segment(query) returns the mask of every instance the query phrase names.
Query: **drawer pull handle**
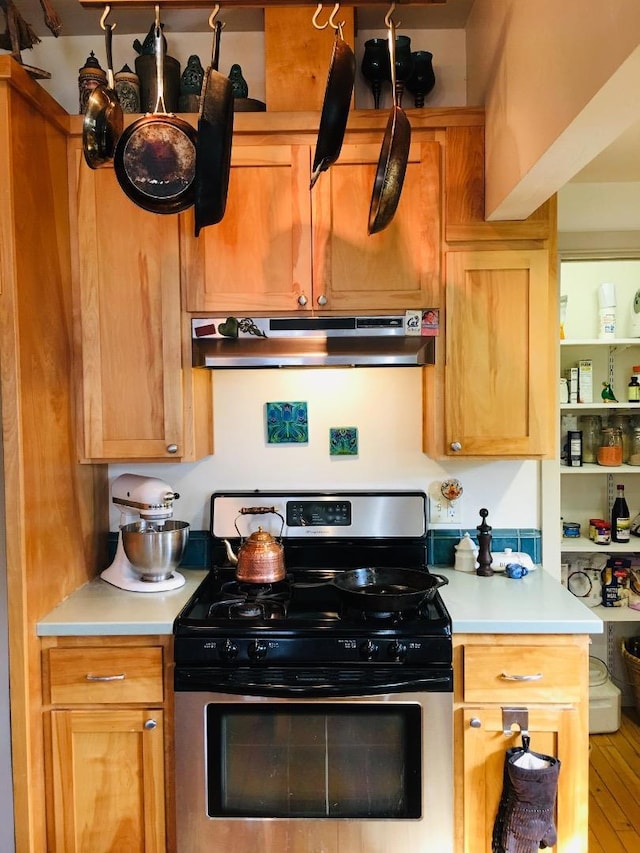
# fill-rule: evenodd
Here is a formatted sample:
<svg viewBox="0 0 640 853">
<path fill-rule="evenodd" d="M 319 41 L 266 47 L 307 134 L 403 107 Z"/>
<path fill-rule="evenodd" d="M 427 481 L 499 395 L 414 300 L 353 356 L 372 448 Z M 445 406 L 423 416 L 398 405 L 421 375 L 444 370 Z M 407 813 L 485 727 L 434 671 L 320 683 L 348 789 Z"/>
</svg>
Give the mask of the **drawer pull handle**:
<svg viewBox="0 0 640 853">
<path fill-rule="evenodd" d="M 92 682 L 104 682 L 121 681 L 125 679 L 125 673 L 120 673 L 122 674 L 99 676 L 99 675 L 86 674 L 86 680 Z"/>
<path fill-rule="evenodd" d="M 537 681 L 543 679 L 543 674 L 541 673 L 525 675 L 516 675 L 508 674 L 503 672 L 500 677 L 505 680 L 512 681 L 523 681 L 527 682 L 532 681 Z"/>
</svg>

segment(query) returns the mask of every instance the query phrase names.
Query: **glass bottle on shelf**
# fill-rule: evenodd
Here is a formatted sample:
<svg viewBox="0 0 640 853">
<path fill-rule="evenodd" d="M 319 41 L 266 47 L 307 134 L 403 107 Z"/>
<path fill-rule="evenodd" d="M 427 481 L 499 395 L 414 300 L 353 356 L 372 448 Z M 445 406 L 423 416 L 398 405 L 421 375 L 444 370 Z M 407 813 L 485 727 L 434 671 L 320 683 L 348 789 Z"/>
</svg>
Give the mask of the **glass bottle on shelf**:
<svg viewBox="0 0 640 853">
<path fill-rule="evenodd" d="M 582 432 L 582 459 L 583 463 L 592 464 L 596 463 L 597 457 L 597 451 L 600 444 L 600 440 L 602 427 L 602 418 L 598 415 L 580 415 L 578 418 L 578 427 Z"/>
<path fill-rule="evenodd" d="M 640 383 L 639 379 L 640 369 L 640 365 L 638 365 L 633 367 L 633 373 L 628 384 L 628 403 L 640 403 Z"/>
<path fill-rule="evenodd" d="M 622 465 L 623 456 L 622 437 L 621 430 L 617 427 L 606 426 L 602 429 L 600 441 L 600 445 L 597 452 L 597 463 L 602 466 L 615 467 Z"/>
<path fill-rule="evenodd" d="M 612 541 L 620 543 L 628 543 L 630 540 L 630 515 L 628 506 L 624 494 L 624 485 L 616 485 L 617 495 L 612 508 L 611 525 L 611 537 Z"/>
</svg>

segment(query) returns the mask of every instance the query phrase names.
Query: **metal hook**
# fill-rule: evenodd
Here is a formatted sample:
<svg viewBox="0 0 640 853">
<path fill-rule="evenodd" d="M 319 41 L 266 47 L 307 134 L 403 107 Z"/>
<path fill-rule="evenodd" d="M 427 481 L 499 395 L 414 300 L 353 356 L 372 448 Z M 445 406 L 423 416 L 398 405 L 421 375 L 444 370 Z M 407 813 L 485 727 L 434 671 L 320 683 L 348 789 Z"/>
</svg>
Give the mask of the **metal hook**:
<svg viewBox="0 0 640 853">
<path fill-rule="evenodd" d="M 385 24 L 388 29 L 391 29 L 392 23 L 391 16 L 395 10 L 396 6 L 395 2 L 392 2 L 390 8 L 384 18 Z M 394 26 L 399 27 L 401 22 L 399 20 Z"/>
<path fill-rule="evenodd" d="M 106 5 L 103 13 L 100 19 L 100 25 L 103 30 L 106 30 L 106 20 L 110 13 L 111 9 L 111 5 Z M 115 30 L 117 24 L 109 24 L 111 31 Z"/>
<path fill-rule="evenodd" d="M 330 15 L 328 20 L 328 24 L 335 30 L 339 32 L 339 33 L 342 38 L 342 29 L 346 22 L 344 21 L 337 23 L 334 20 L 335 16 L 340 8 L 340 4 L 338 1 L 335 5 Z"/>
<path fill-rule="evenodd" d="M 315 12 L 312 18 L 312 23 L 314 27 L 319 30 L 325 30 L 329 24 L 329 20 L 323 25 L 318 24 L 318 17 L 322 9 L 322 3 L 319 3 Z"/>
<path fill-rule="evenodd" d="M 216 4 L 208 19 L 209 27 L 213 29 L 214 27 L 214 22 L 220 10 L 220 4 Z"/>
</svg>

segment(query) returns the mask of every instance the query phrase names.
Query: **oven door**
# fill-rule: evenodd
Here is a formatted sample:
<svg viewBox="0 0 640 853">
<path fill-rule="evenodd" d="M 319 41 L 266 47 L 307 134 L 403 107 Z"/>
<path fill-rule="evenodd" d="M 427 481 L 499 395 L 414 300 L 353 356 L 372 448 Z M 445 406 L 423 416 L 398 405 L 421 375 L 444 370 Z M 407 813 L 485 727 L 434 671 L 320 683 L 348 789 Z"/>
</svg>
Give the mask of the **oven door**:
<svg viewBox="0 0 640 853">
<path fill-rule="evenodd" d="M 279 699 L 200 692 L 175 693 L 178 853 L 202 853 L 220 849 L 243 853 L 387 853 L 392 850 L 453 852 L 452 693 L 408 693 L 366 697 L 329 699 Z"/>
</svg>

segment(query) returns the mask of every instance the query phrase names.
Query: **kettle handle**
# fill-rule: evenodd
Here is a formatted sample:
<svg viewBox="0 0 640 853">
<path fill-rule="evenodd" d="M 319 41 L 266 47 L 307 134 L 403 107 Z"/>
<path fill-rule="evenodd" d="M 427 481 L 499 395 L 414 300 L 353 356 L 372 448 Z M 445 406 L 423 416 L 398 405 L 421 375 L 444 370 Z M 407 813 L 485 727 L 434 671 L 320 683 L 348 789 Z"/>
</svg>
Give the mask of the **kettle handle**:
<svg viewBox="0 0 640 853">
<path fill-rule="evenodd" d="M 234 521 L 234 525 L 239 536 L 242 540 L 242 535 L 238 527 L 237 522 L 238 518 L 243 515 L 262 514 L 276 514 L 281 520 L 281 529 L 279 535 L 281 541 L 285 522 L 284 516 L 273 506 L 271 507 L 257 506 L 254 507 L 241 507 L 238 515 Z"/>
</svg>

